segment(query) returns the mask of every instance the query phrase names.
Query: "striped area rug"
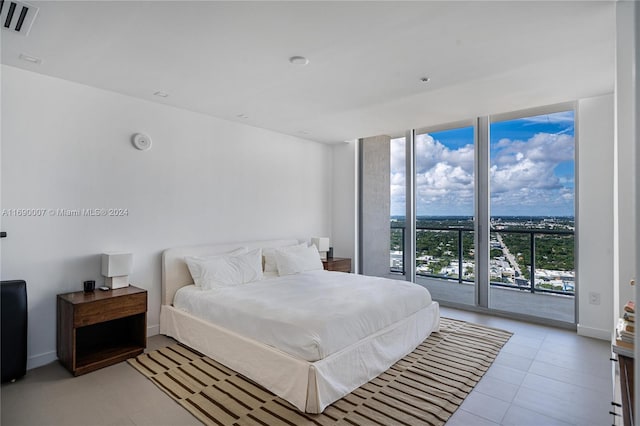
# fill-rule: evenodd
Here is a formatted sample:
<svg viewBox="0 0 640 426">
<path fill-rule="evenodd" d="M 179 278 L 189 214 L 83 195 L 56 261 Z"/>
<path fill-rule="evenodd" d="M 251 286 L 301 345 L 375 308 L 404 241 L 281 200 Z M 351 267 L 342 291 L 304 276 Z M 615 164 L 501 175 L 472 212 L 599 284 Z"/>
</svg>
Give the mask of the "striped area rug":
<svg viewBox="0 0 640 426">
<path fill-rule="evenodd" d="M 362 425 L 444 425 L 487 370 L 512 333 L 462 321 L 441 318 L 441 330 L 432 334 L 412 352 L 382 374 L 326 408 L 322 414 L 303 414 L 285 401 L 233 371 L 185 346 L 177 344 L 141 355 L 127 362 L 148 378 L 206 425 L 328 425 L 339 424 Z"/>
</svg>

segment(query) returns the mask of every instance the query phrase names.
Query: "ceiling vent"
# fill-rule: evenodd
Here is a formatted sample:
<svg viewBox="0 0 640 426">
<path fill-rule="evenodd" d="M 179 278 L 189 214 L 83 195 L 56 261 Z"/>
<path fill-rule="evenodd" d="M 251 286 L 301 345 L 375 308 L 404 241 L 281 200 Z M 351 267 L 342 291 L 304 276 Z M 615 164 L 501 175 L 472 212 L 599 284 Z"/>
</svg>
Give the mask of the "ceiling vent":
<svg viewBox="0 0 640 426">
<path fill-rule="evenodd" d="M 0 0 L 0 23 L 4 29 L 26 36 L 28 35 L 39 9 L 26 3 L 18 1 Z"/>
</svg>

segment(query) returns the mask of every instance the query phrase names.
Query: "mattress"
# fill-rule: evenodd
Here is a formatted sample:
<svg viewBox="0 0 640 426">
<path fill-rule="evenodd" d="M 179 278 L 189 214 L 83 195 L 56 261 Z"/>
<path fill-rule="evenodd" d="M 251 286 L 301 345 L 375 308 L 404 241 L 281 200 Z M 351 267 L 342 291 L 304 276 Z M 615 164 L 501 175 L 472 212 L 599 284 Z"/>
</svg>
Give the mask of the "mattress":
<svg viewBox="0 0 640 426">
<path fill-rule="evenodd" d="M 175 294 L 174 307 L 209 322 L 220 326 L 296 357 L 312 362 L 326 358 L 358 341 L 398 322 L 414 314 L 432 303 L 430 293 L 423 287 L 404 281 L 327 271 L 311 271 L 295 275 L 273 278 L 242 285 L 212 290 L 202 290 L 192 285 L 183 287 Z"/>
</svg>

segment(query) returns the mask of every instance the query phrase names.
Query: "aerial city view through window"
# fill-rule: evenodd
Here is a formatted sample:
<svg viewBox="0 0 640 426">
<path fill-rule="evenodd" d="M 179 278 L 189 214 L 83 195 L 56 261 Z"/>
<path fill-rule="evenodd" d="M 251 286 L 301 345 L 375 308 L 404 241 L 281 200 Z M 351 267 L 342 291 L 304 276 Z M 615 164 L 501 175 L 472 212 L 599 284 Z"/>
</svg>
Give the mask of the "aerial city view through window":
<svg viewBox="0 0 640 426">
<path fill-rule="evenodd" d="M 549 114 L 491 123 L 489 152 L 490 200 L 490 280 L 493 285 L 572 295 L 575 290 L 574 234 L 575 230 L 574 212 L 575 168 L 574 111 Z M 473 126 L 417 135 L 415 148 L 416 218 L 416 271 L 418 275 L 436 277 L 459 283 L 473 282 L 475 277 L 474 216 L 474 199 L 476 192 L 474 177 L 475 151 Z M 391 140 L 391 224 L 390 270 L 403 273 L 403 234 L 405 230 L 405 139 L 401 138 Z"/>
</svg>

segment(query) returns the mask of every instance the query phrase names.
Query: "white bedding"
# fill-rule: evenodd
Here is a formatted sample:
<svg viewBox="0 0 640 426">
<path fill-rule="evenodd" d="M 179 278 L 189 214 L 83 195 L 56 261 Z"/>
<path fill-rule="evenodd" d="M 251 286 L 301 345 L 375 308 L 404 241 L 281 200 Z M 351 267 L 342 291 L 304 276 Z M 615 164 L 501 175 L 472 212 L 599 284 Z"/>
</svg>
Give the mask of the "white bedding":
<svg viewBox="0 0 640 426">
<path fill-rule="evenodd" d="M 312 271 L 299 274 L 268 279 L 232 287 L 210 290 L 202 290 L 192 285 L 183 287 L 175 295 L 173 307 L 295 356 L 311 362 L 323 359 L 370 335 L 410 316 L 431 304 L 431 296 L 425 288 L 408 282 L 329 271 Z"/>
</svg>

